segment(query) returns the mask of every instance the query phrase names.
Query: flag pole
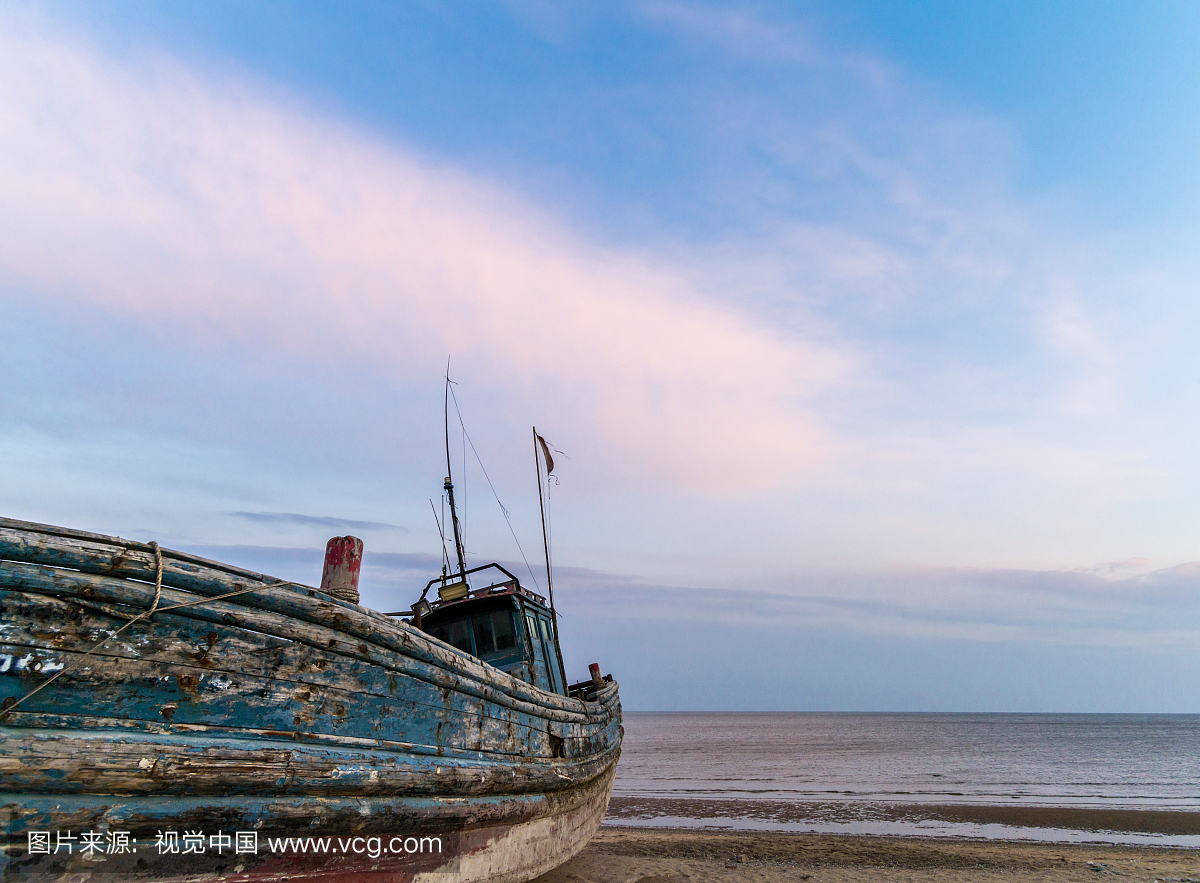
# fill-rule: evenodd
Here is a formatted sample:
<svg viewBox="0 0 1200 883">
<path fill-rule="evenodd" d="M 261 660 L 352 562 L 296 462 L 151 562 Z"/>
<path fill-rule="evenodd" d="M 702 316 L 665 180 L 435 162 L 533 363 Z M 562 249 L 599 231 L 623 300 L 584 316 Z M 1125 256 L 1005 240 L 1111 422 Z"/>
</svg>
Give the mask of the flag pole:
<svg viewBox="0 0 1200 883">
<path fill-rule="evenodd" d="M 453 531 L 459 568 L 459 579 L 465 582 L 465 555 L 461 537 L 460 523 L 457 514 L 454 500 L 450 452 L 448 422 L 448 405 L 451 382 L 448 375 L 449 362 L 448 360 L 444 400 L 444 417 L 446 450 L 447 474 L 444 483 L 444 490 L 449 498 Z"/>
<path fill-rule="evenodd" d="M 541 513 L 549 600 L 553 627 L 555 649 L 565 695 L 567 683 L 559 639 L 559 631 L 556 611 L 554 603 L 548 536 L 542 485 L 541 464 L 538 452 L 539 437 L 533 426 L 533 441 L 535 456 L 535 469 L 537 473 L 539 498 L 539 505 Z M 547 480 L 552 467 L 547 463 Z"/>
</svg>

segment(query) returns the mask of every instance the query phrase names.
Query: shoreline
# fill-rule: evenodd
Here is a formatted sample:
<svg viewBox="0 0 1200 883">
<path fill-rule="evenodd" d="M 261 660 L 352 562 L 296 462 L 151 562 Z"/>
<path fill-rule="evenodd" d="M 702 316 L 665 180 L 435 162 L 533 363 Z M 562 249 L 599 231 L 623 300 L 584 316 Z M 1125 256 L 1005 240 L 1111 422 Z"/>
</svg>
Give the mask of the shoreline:
<svg viewBox="0 0 1200 883">
<path fill-rule="evenodd" d="M 953 881 L 1081 881 L 1120 876 L 1134 880 L 1200 883 L 1200 850 L 1192 848 L 1101 844 L 1060 844 L 966 839 L 748 831 L 690 830 L 615 826 L 605 823 L 590 844 L 575 858 L 538 879 L 537 883 L 687 883 L 691 881 L 737 881 L 741 883 L 779 883 L 810 880 L 814 883 L 865 883 L 869 881 L 897 880 L 942 883 Z"/>
<path fill-rule="evenodd" d="M 637 829 L 720 830 L 912 837 L 968 837 L 998 841 L 1089 842 L 1094 841 L 1193 848 L 1200 847 L 1200 811 L 1153 808 L 885 802 L 881 801 L 813 801 L 797 802 L 759 799 L 645 798 L 613 797 L 605 825 Z"/>
</svg>

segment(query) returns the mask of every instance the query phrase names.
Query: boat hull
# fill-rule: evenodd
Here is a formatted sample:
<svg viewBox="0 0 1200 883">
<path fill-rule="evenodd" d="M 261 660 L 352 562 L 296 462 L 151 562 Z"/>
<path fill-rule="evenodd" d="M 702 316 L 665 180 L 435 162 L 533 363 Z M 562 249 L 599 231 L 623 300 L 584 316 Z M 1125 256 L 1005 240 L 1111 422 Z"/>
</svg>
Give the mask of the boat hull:
<svg viewBox="0 0 1200 883">
<path fill-rule="evenodd" d="M 133 542 L 0 519 L 0 676 L 0 822 L 5 840 L 6 879 L 51 879 L 80 872 L 122 879 L 415 879 L 431 873 L 437 881 L 524 880 L 545 872 L 581 849 L 604 818 L 622 737 L 617 685 L 611 681 L 586 701 L 552 694 L 491 668 L 406 624 L 309 589 L 178 553 L 164 553 L 163 587 L 154 617 L 130 620 L 154 604 L 154 551 Z M 230 851 L 236 834 L 255 837 L 256 851 Z M 83 834 L 104 846 L 81 856 Z M 439 847 L 413 851 L 404 846 L 435 840 Z M 303 838 L 333 838 L 323 850 Z M 181 852 L 190 831 L 192 851 Z"/>
<path fill-rule="evenodd" d="M 77 847 L 69 854 L 30 854 L 27 849 L 11 850 L 4 880 L 69 880 L 84 872 L 92 883 L 129 880 L 186 881 L 263 881 L 312 879 L 326 881 L 491 881 L 517 883 L 545 873 L 573 856 L 589 841 L 601 824 L 610 798 L 616 763 L 599 777 L 553 794 L 500 797 L 332 799 L 302 796 L 292 799 L 211 798 L 207 800 L 115 799 L 93 796 L 65 800 L 18 795 L 31 830 L 120 830 L 141 832 L 126 854 L 84 856 Z M 152 831 L 213 832 L 257 831 L 253 851 L 235 852 L 231 844 L 218 854 L 206 838 L 204 853 L 158 850 Z M 0 800 L 9 803 L 16 795 L 0 795 Z"/>
</svg>

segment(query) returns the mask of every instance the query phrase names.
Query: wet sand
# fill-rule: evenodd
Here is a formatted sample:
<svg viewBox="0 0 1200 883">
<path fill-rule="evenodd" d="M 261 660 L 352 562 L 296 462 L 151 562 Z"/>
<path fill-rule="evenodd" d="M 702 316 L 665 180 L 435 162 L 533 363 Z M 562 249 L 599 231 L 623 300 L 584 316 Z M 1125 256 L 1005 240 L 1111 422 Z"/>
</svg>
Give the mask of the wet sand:
<svg viewBox="0 0 1200 883">
<path fill-rule="evenodd" d="M 857 825 L 861 830 L 846 833 L 899 833 L 869 830 L 873 823 L 939 823 L 939 827 L 999 825 L 1029 831 L 1119 832 L 1180 837 L 1200 837 L 1200 811 L 1027 805 L 907 803 L 856 801 L 792 801 L 678 798 L 645 798 L 613 797 L 607 817 L 618 824 L 635 824 L 653 827 L 702 827 L 718 819 L 753 820 L 747 828 L 778 827 L 815 823 Z M 692 824 L 654 821 L 668 818 L 692 820 Z"/>
<path fill-rule="evenodd" d="M 735 883 L 780 883 L 805 880 L 814 883 L 858 883 L 862 881 L 905 881 L 909 883 L 950 883 L 956 881 L 1096 881 L 1116 878 L 1167 883 L 1200 883 L 1200 849 L 949 839 L 787 833 L 691 831 L 604 826 L 582 854 L 539 879 L 537 883 L 703 883 L 708 880 Z"/>
</svg>

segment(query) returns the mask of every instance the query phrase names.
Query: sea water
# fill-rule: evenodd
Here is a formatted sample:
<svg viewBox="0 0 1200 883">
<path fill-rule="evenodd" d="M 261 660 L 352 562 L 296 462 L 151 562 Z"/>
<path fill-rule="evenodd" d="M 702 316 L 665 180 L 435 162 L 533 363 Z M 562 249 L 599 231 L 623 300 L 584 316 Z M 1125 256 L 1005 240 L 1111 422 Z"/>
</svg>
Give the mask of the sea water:
<svg viewBox="0 0 1200 883">
<path fill-rule="evenodd" d="M 1044 821 L 1037 824 L 988 822 L 988 807 L 1054 807 L 1090 810 L 1164 810 L 1200 812 L 1200 715 L 721 713 L 625 713 L 625 737 L 609 820 L 614 823 L 904 834 L 989 836 L 1063 840 L 1099 840 L 1200 846 L 1197 833 L 1164 833 L 1146 828 L 1141 820 L 1157 818 L 1146 814 L 1099 816 L 1110 830 L 1086 830 L 1045 823 L 1054 813 L 1030 813 Z M 1119 830 L 1132 817 L 1143 830 Z"/>
</svg>

